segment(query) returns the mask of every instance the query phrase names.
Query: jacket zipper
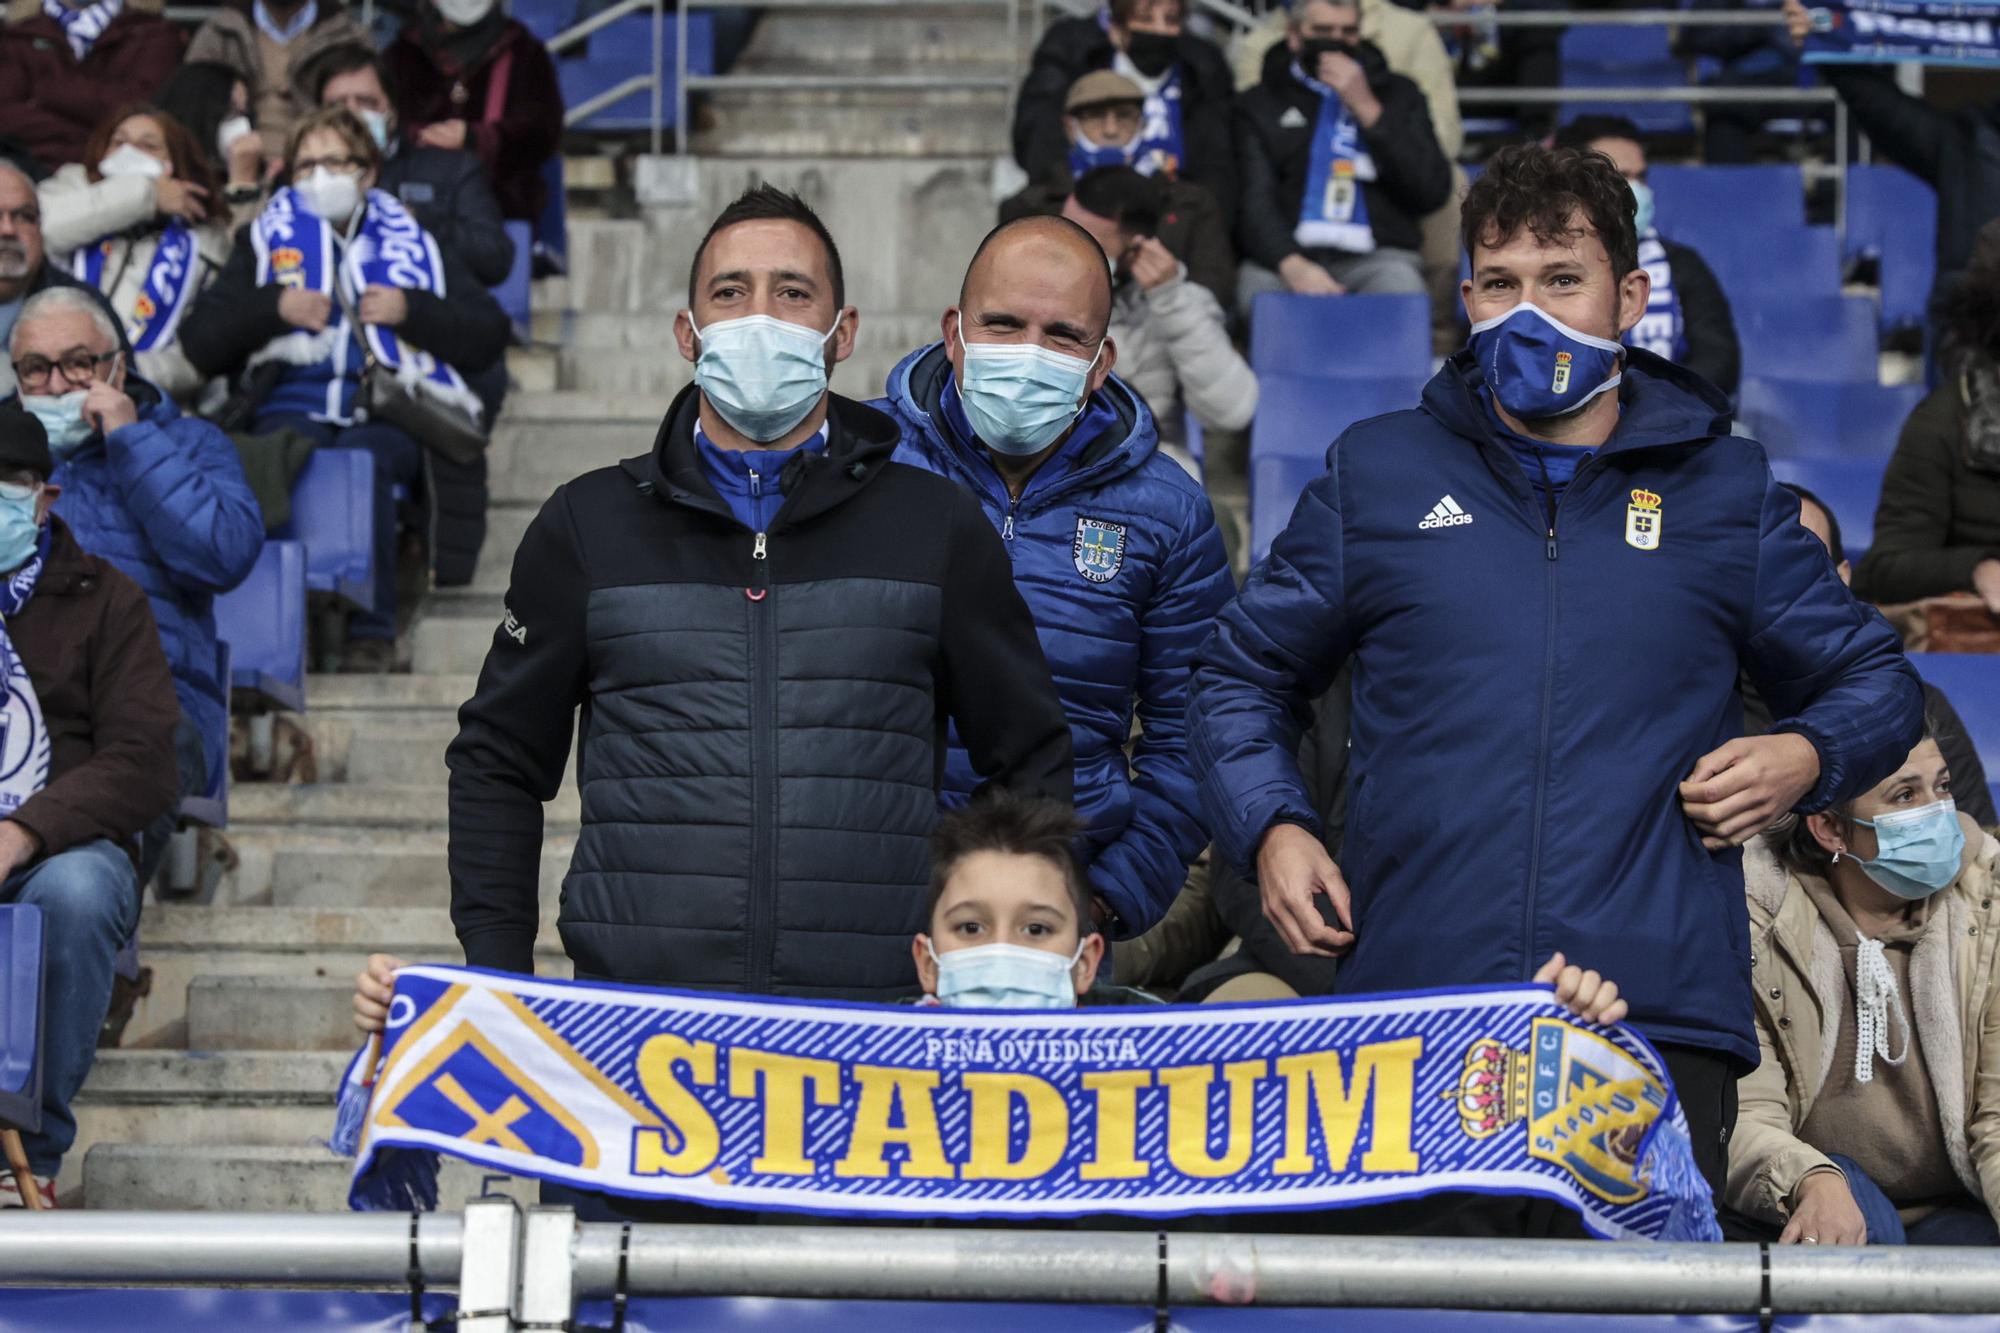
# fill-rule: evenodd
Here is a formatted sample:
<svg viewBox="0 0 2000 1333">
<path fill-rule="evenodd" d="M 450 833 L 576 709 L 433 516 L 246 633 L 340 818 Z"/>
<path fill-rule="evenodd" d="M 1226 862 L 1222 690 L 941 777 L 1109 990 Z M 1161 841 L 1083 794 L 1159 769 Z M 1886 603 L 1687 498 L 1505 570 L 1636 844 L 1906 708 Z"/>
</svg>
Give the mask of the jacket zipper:
<svg viewBox="0 0 2000 1333">
<path fill-rule="evenodd" d="M 752 853 L 748 907 L 749 923 L 747 991 L 754 994 L 769 994 L 774 949 L 775 885 L 778 786 L 776 766 L 775 719 L 777 712 L 774 628 L 771 607 L 767 533 L 759 530 L 753 539 L 751 585 L 746 590 L 751 633 Z"/>
</svg>

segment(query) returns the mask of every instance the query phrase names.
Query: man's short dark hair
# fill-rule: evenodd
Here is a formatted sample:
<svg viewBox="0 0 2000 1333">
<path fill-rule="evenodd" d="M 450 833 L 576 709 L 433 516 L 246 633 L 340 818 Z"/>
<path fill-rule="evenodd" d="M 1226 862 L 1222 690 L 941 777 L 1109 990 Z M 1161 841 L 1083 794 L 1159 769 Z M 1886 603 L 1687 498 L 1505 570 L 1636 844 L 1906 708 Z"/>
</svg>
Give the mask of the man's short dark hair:
<svg viewBox="0 0 2000 1333">
<path fill-rule="evenodd" d="M 1127 166 L 1106 166 L 1094 169 L 1075 182 L 1071 194 L 1083 209 L 1093 215 L 1116 223 L 1123 230 L 1147 237 L 1156 233 L 1164 210 L 1163 188 L 1159 182 Z"/>
<path fill-rule="evenodd" d="M 926 930 L 952 873 L 967 857 L 983 852 L 1040 857 L 1053 863 L 1062 873 L 1083 935 L 1095 934 L 1089 885 L 1074 847 L 1083 830 L 1070 806 L 1050 799 L 1016 795 L 1003 788 L 989 788 L 968 805 L 941 818 L 932 833 L 932 873 L 924 911 Z"/>
<path fill-rule="evenodd" d="M 727 228 L 751 221 L 774 220 L 793 222 L 805 228 L 819 239 L 826 253 L 828 274 L 836 307 L 845 308 L 844 275 L 838 248 L 831 234 L 814 210 L 799 196 L 764 183 L 747 190 L 717 216 L 704 235 L 691 261 L 688 283 L 688 301 L 690 309 L 694 307 L 700 266 L 707 247 L 714 237 Z"/>
<path fill-rule="evenodd" d="M 1549 149 L 1536 144 L 1512 144 L 1498 150 L 1468 192 L 1462 208 L 1462 243 L 1470 260 L 1475 244 L 1503 244 L 1525 229 L 1542 244 L 1567 244 L 1577 239 L 1575 217 L 1579 212 L 1607 249 L 1616 280 L 1638 268 L 1634 196 L 1627 182 L 1604 154 L 1568 148 Z"/>
<path fill-rule="evenodd" d="M 1845 557 L 1841 529 L 1837 518 L 1830 506 L 1814 493 L 1802 485 L 1790 482 L 1784 482 L 1780 485 L 1803 502 L 1812 505 L 1824 516 L 1828 531 L 1829 555 L 1837 566 Z"/>
<path fill-rule="evenodd" d="M 392 110 L 400 112 L 400 104 L 394 80 L 386 64 L 373 48 L 355 43 L 346 43 L 331 48 L 311 62 L 313 98 L 316 103 L 323 99 L 326 85 L 335 78 L 365 69 L 373 71 Z"/>
<path fill-rule="evenodd" d="M 1559 129 L 1553 141 L 1556 148 L 1589 149 L 1590 145 L 1605 139 L 1625 139 L 1644 145 L 1644 139 L 1637 125 L 1628 117 L 1612 114 L 1595 114 L 1580 117 Z"/>
<path fill-rule="evenodd" d="M 1121 27 L 1128 26 L 1136 11 L 1145 0 L 1109 0 L 1108 7 L 1111 22 Z M 1174 0 L 1177 22 L 1184 22 L 1187 8 L 1186 0 Z"/>
</svg>

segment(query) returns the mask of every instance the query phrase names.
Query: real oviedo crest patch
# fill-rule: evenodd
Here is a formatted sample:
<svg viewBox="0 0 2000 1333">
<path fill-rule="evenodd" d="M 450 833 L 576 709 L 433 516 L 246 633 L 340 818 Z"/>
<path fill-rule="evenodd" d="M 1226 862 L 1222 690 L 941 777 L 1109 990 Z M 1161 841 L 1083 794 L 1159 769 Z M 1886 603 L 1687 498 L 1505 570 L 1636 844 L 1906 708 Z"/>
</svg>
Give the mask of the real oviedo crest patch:
<svg viewBox="0 0 2000 1333">
<path fill-rule="evenodd" d="M 1628 545 L 1640 551 L 1653 551 L 1659 549 L 1662 533 L 1662 497 L 1656 493 L 1641 488 L 1631 491 L 1631 503 L 1628 507 L 1625 539 Z"/>
<path fill-rule="evenodd" d="M 1089 518 L 1079 518 L 1073 545 L 1073 563 L 1078 573 L 1088 580 L 1097 583 L 1107 582 L 1116 576 L 1122 567 L 1127 529 L 1125 525 Z"/>
</svg>

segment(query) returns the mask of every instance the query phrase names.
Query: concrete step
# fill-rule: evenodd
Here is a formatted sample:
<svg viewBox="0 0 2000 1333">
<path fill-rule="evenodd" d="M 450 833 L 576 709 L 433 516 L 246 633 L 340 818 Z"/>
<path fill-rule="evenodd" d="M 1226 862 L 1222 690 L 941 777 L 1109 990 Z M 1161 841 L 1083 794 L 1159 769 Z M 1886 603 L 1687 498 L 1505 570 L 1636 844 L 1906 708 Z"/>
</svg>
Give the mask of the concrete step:
<svg viewBox="0 0 2000 1333">
<path fill-rule="evenodd" d="M 481 550 L 471 588 L 483 591 L 504 592 L 510 579 L 514 555 L 527 528 L 538 510 L 531 505 L 497 504 L 488 509 L 486 538 Z M 418 666 L 419 671 L 436 669 Z"/>
<path fill-rule="evenodd" d="M 359 785 L 326 782 L 293 785 L 243 784 L 231 792 L 231 825 L 295 827 L 318 826 L 404 828 L 444 828 L 447 818 L 446 790 L 442 780 L 423 785 Z M 544 820 L 549 827 L 576 827 L 580 813 L 574 790 L 563 793 L 545 809 Z"/>
<path fill-rule="evenodd" d="M 199 976 L 189 984 L 186 1005 L 187 1042 L 189 1049 L 211 1051 L 353 1051 L 361 1039 L 351 1018 L 352 975 L 299 977 L 287 975 Z"/>
<path fill-rule="evenodd" d="M 445 833 L 434 831 L 340 830 L 265 830 L 232 830 L 231 841 L 240 859 L 237 870 L 225 878 L 220 894 L 225 902 L 306 908 L 436 907 L 448 901 L 449 882 Z M 574 835 L 558 834 L 545 839 L 540 883 L 545 900 L 554 902 L 574 849 Z"/>
<path fill-rule="evenodd" d="M 762 72 L 773 66 L 793 64 L 838 71 L 872 65 L 894 65 L 906 70 L 986 70 L 1008 74 L 1013 68 L 1007 10 L 1001 5 L 977 8 L 960 5 L 899 4 L 892 9 L 790 8 L 763 21 L 736 65 L 739 70 Z"/>
<path fill-rule="evenodd" d="M 315 674 L 307 677 L 307 714 L 361 711 L 371 713 L 388 711 L 455 715 L 459 706 L 472 694 L 476 681 L 472 676 L 444 676 L 405 674 Z"/>
<path fill-rule="evenodd" d="M 225 1145 L 193 1147 L 103 1143 L 90 1150 L 83 1163 L 83 1202 L 90 1208 L 159 1211 L 345 1212 L 353 1164 L 323 1147 Z M 451 1158 L 444 1158 L 439 1177 L 439 1208 L 453 1211 L 481 1193 L 507 1193 L 530 1205 L 538 1199 L 538 1183 L 484 1172 Z"/>
<path fill-rule="evenodd" d="M 618 402 L 637 398 L 666 404 L 692 380 L 692 366 L 681 357 L 673 339 L 673 313 L 585 312 L 574 318 L 572 340 L 560 351 L 561 378 L 566 387 L 598 393 Z M 880 396 L 892 368 L 911 351 L 937 339 L 942 305 L 936 308 L 902 312 L 864 308 L 857 328 L 855 349 L 848 359 L 835 367 L 831 383 L 837 393 L 864 400 Z M 625 436 L 621 458 L 649 449 L 659 422 L 657 417 Z"/>
<path fill-rule="evenodd" d="M 1010 93 L 1000 87 L 956 92 L 878 90 L 829 92 L 797 91 L 715 92 L 712 96 L 714 125 L 691 136 L 696 153 L 746 155 L 761 148 L 778 155 L 852 159 L 858 163 L 898 157 L 920 159 L 943 156 L 988 157 L 1008 152 Z"/>
<path fill-rule="evenodd" d="M 553 420 L 502 416 L 488 450 L 489 483 L 500 483 L 524 476 L 535 478 L 538 484 L 559 482 L 647 450 L 671 394 L 660 395 L 658 411 L 645 418 L 610 420 Z M 679 361 L 678 353 L 669 347 L 666 354 Z M 559 357 L 572 355 L 565 350 Z"/>
<path fill-rule="evenodd" d="M 476 673 L 481 667 L 494 641 L 495 629 L 492 620 L 436 616 L 423 618 L 411 630 L 414 670 L 421 672 L 456 673 Z M 501 592 L 507 587 L 505 573 L 488 575 L 474 586 Z"/>
</svg>

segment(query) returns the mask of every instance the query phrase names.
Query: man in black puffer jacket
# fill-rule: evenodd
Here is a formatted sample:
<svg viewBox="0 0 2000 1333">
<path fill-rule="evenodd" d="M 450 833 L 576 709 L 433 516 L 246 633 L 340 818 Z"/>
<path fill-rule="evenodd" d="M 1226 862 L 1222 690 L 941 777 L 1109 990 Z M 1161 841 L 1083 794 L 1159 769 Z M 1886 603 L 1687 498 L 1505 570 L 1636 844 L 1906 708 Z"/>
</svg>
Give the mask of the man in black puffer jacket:
<svg viewBox="0 0 2000 1333">
<path fill-rule="evenodd" d="M 826 373 L 852 350 L 856 316 L 845 304 L 837 252 L 818 219 L 798 199 L 761 186 L 722 213 L 699 250 L 677 336 L 697 380 L 671 407 L 650 452 L 566 483 L 535 518 L 516 557 L 505 615 L 449 753 L 452 915 L 469 964 L 530 972 L 544 803 L 559 790 L 579 706 L 582 830 L 562 894 L 561 936 L 580 977 L 768 994 L 883 1001 L 918 993 L 908 940 L 921 923 L 949 720 L 987 783 L 1069 801 L 1072 755 L 1066 719 L 1000 538 L 971 497 L 950 481 L 890 461 L 900 436 L 889 417 L 826 392 Z"/>
</svg>

